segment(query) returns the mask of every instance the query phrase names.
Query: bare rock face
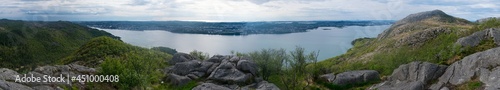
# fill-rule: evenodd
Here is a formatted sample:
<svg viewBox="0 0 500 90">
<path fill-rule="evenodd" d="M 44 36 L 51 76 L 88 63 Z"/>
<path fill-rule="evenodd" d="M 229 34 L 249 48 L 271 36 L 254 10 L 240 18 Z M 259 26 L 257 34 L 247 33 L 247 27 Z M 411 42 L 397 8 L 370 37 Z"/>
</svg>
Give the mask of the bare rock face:
<svg viewBox="0 0 500 90">
<path fill-rule="evenodd" d="M 426 62 L 415 61 L 408 64 L 402 65 L 401 64 L 398 68 L 394 70 L 392 74 L 388 79 L 388 80 L 378 84 L 373 85 L 370 89 L 389 90 L 423 90 L 426 84 L 432 80 L 436 79 L 443 74 L 447 66 L 434 64 Z"/>
<path fill-rule="evenodd" d="M 500 85 L 497 83 L 500 83 L 499 79 L 500 69 L 499 71 L 500 65 L 500 47 L 495 48 L 491 49 L 485 51 L 476 53 L 465 57 L 461 60 L 454 63 L 447 68 L 444 74 L 440 77 L 438 82 L 433 84 L 430 88 L 430 89 L 434 90 L 438 90 L 444 88 L 449 88 L 444 86 L 447 86 L 452 85 L 452 86 L 464 84 L 466 82 L 471 81 L 474 77 L 479 78 L 479 80 L 483 83 L 484 83 L 483 87 L 484 87 L 488 90 L 495 90 L 499 88 L 500 88 Z"/>
<path fill-rule="evenodd" d="M 327 81 L 333 84 L 340 85 L 344 85 L 361 83 L 365 82 L 374 81 L 380 80 L 378 72 L 373 70 L 360 70 L 356 71 L 351 71 L 340 73 L 336 75 L 332 74 L 334 73 L 322 75 L 321 74 L 320 78 L 325 81 Z"/>
<path fill-rule="evenodd" d="M 456 45 L 472 47 L 479 45 L 481 41 L 485 39 L 492 38 L 495 43 L 495 44 L 500 45 L 500 28 L 490 28 L 485 30 L 476 32 L 471 35 L 464 37 L 461 38 L 457 40 Z"/>
</svg>

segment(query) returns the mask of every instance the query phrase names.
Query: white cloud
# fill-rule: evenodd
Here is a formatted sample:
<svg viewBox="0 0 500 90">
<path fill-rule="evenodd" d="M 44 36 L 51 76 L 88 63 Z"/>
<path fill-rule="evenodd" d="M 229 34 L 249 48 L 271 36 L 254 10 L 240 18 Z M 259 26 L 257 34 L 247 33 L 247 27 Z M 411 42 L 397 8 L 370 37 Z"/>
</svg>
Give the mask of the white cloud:
<svg viewBox="0 0 500 90">
<path fill-rule="evenodd" d="M 472 20 L 499 15 L 500 1 L 496 0 L 395 0 L 130 0 L 126 1 L 106 0 L 22 0 L 15 1 L 7 0 L 0 0 L 0 7 L 0 17 L 5 18 L 31 20 L 185 20 L 208 21 L 275 21 L 298 20 L 395 20 L 403 18 L 409 14 L 424 11 L 439 9 L 444 11 L 452 15 Z M 42 17 L 40 18 L 34 18 L 32 17 Z"/>
</svg>

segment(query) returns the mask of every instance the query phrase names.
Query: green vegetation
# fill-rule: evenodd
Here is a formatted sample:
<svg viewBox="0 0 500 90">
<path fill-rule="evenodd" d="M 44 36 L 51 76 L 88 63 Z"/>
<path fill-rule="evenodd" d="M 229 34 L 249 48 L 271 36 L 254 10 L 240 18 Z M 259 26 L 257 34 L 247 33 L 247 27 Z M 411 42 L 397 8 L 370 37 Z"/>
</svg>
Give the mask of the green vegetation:
<svg viewBox="0 0 500 90">
<path fill-rule="evenodd" d="M 245 56 L 252 57 L 259 67 L 259 72 L 263 79 L 275 84 L 279 87 L 286 90 L 291 90 L 312 89 L 320 89 L 316 86 L 314 86 L 314 77 L 317 77 L 316 70 L 313 68 L 306 68 L 307 64 L 312 64 L 313 67 L 316 63 L 318 52 L 314 52 L 306 53 L 305 49 L 301 47 L 297 47 L 295 50 L 291 51 L 287 54 L 286 49 L 263 49 L 259 51 L 256 51 L 248 53 L 232 53 L 241 56 Z"/>
<path fill-rule="evenodd" d="M 161 47 L 154 47 L 150 49 L 153 50 L 154 50 L 166 53 L 171 55 L 175 55 L 173 54 L 177 53 L 176 49 L 168 48 L 170 47 L 163 47 L 159 46 Z"/>
<path fill-rule="evenodd" d="M 50 64 L 67 56 L 77 49 L 86 42 L 95 37 L 102 36 L 107 36 L 115 38 L 118 38 L 107 32 L 89 28 L 68 22 L 62 21 L 46 22 L 26 21 L 12 20 L 0 19 L 0 63 L 1 61 L 0 67 L 13 68 L 17 70 L 23 70 L 30 69 L 39 65 L 45 65 Z"/>
<path fill-rule="evenodd" d="M 69 56 L 61 61 L 63 63 L 78 63 L 83 65 L 95 67 L 100 66 L 99 75 L 119 75 L 120 81 L 116 83 L 111 83 L 109 84 L 120 89 L 145 89 L 145 88 L 156 84 L 160 84 L 161 80 L 164 76 L 160 70 L 167 66 L 166 60 L 171 60 L 172 56 L 165 53 L 135 46 L 130 45 L 115 39 L 107 37 L 97 37 L 88 42 Z"/>
<path fill-rule="evenodd" d="M 205 60 L 211 58 L 208 56 L 211 56 L 207 53 L 202 52 L 200 51 L 194 50 L 189 53 L 189 54 L 196 58 L 200 60 Z"/>
</svg>

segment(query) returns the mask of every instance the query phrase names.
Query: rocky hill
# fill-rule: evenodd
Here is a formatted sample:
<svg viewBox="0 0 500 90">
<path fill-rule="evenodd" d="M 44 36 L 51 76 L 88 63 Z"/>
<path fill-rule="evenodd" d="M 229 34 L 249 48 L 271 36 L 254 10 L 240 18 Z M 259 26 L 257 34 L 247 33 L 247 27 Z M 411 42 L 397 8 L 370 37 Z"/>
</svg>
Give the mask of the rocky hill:
<svg viewBox="0 0 500 90">
<path fill-rule="evenodd" d="M 495 68 L 499 66 L 496 62 L 488 60 L 497 60 L 498 56 L 493 54 L 495 50 L 491 49 L 499 46 L 498 39 L 500 23 L 495 19 L 485 19 L 475 23 L 448 15 L 442 11 L 438 10 L 429 11 L 412 14 L 398 21 L 382 33 L 376 38 L 359 40 L 354 43 L 354 47 L 350 49 L 345 54 L 319 62 L 321 68 L 320 69 L 333 72 L 333 73 L 324 73 L 326 76 L 335 73 L 349 72 L 357 70 L 374 70 L 380 72 L 382 78 L 382 82 L 374 85 L 368 84 L 362 84 L 354 87 L 360 87 L 368 89 L 383 89 L 400 90 L 404 89 L 415 90 L 431 89 L 435 90 L 442 89 L 493 89 L 498 88 L 492 80 L 497 76 L 490 76 L 495 72 Z M 468 75 L 460 72 L 470 72 L 476 74 Z M 439 81 L 438 83 L 433 81 Z"/>
</svg>

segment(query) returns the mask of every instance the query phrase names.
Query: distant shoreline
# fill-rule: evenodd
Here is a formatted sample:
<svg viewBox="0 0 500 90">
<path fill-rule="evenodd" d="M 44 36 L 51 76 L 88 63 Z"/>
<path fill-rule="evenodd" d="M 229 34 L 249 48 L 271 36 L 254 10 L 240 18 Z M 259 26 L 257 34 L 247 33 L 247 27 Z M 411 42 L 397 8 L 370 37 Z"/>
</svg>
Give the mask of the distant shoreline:
<svg viewBox="0 0 500 90">
<path fill-rule="evenodd" d="M 303 32 L 320 27 L 334 27 L 341 28 L 349 26 L 371 26 L 386 25 L 390 25 L 394 23 L 394 21 L 383 20 L 379 21 L 291 21 L 287 22 L 283 21 L 275 22 L 216 22 L 218 23 L 210 22 L 198 22 L 176 21 L 96 21 L 74 22 L 81 25 L 94 28 L 109 29 L 132 30 L 136 31 L 153 30 L 161 30 L 168 31 L 173 33 L 188 34 L 195 34 L 218 35 L 227 35 L 234 36 L 256 34 L 285 34 Z"/>
</svg>

